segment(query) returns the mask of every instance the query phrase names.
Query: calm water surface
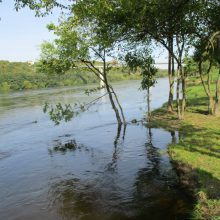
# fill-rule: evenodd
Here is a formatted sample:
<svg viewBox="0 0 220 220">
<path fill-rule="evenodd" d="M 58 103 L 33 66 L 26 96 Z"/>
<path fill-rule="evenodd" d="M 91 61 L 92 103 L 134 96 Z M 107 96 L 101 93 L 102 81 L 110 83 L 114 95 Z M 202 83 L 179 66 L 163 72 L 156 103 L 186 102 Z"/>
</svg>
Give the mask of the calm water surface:
<svg viewBox="0 0 220 220">
<path fill-rule="evenodd" d="M 63 103 L 88 102 L 99 96 L 102 91 L 89 97 L 84 94 L 85 87 L 65 88 L 21 92 L 6 94 L 0 94 L 0 219 L 9 220 L 61 220 L 65 219 L 98 220 L 187 219 L 187 214 L 190 210 L 190 201 L 180 189 L 178 179 L 170 163 L 169 158 L 166 152 L 167 146 L 172 140 L 178 139 L 177 133 L 172 137 L 170 133 L 161 129 L 150 129 L 140 124 L 131 124 L 127 126 L 126 132 L 118 131 L 114 116 L 107 98 L 104 98 L 88 111 L 72 121 L 55 126 L 42 111 L 42 107 L 45 101 L 52 103 L 62 102 Z M 138 90 L 140 83 L 136 81 L 119 83 L 114 85 L 125 111 L 127 120 L 143 118 L 146 110 L 146 97 L 143 91 Z M 167 100 L 168 79 L 160 79 L 152 92 L 151 108 L 157 108 Z"/>
</svg>

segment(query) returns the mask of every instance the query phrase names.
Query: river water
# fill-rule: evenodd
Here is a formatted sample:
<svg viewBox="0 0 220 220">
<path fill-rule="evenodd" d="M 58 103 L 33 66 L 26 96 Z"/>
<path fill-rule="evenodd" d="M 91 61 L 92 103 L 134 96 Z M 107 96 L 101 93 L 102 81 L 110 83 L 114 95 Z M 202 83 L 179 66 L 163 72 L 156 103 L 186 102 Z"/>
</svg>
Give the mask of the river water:
<svg viewBox="0 0 220 220">
<path fill-rule="evenodd" d="M 56 126 L 52 123 L 47 115 L 43 113 L 42 107 L 46 101 L 50 103 L 65 103 L 88 102 L 99 96 L 102 90 L 89 96 L 85 95 L 84 90 L 94 86 L 84 86 L 71 88 L 60 88 L 19 92 L 7 94 L 0 94 L 0 219 L 5 220 L 61 220 L 65 219 L 72 220 L 116 220 L 187 219 L 191 206 L 191 201 L 180 188 L 178 178 L 171 164 L 166 151 L 169 143 L 173 140 L 178 140 L 178 133 L 172 135 L 163 129 L 150 129 L 142 124 L 129 124 L 125 131 L 118 131 L 115 117 L 107 98 L 105 96 L 87 112 L 82 114 L 70 122 Z M 125 112 L 127 121 L 134 119 L 138 120 L 143 118 L 147 109 L 145 92 L 139 90 L 140 82 L 136 81 L 114 83 L 115 88 Z M 151 91 L 151 109 L 158 108 L 167 100 L 168 79 L 159 79 L 157 84 Z"/>
</svg>

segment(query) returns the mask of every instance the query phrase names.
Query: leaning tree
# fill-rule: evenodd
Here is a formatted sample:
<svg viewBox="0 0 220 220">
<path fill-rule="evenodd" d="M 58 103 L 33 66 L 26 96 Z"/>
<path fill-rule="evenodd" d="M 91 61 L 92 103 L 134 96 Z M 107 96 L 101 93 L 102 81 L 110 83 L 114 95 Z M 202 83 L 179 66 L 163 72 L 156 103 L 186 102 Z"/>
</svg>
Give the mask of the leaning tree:
<svg viewBox="0 0 220 220">
<path fill-rule="evenodd" d="M 170 83 L 169 108 L 172 109 L 174 77 L 172 67 L 175 61 L 178 67 L 177 76 L 177 110 L 179 119 L 183 118 L 184 113 L 186 106 L 186 73 L 184 72 L 183 63 L 184 54 L 188 49 L 196 32 L 196 27 L 197 21 L 195 18 L 195 12 L 197 9 L 197 1 L 188 1 L 190 0 L 178 1 L 141 0 L 139 1 L 131 0 L 127 1 L 123 0 L 118 1 L 96 0 L 81 0 L 76 3 L 73 8 L 74 13 L 78 16 L 79 21 L 84 22 L 88 20 L 93 22 L 95 25 L 95 31 L 104 37 L 107 35 L 109 37 L 120 42 L 124 41 L 137 42 L 144 44 L 148 43 L 152 41 L 163 46 L 169 52 L 169 71 Z M 180 94 L 182 94 L 182 98 L 180 98 Z"/>
<path fill-rule="evenodd" d="M 108 95 L 111 105 L 114 111 L 119 127 L 123 124 L 126 125 L 125 116 L 117 95 L 113 87 L 108 80 L 108 73 L 113 66 L 111 62 L 107 62 L 107 57 L 110 58 L 115 45 L 107 39 L 103 39 L 90 28 L 91 23 L 84 23 L 84 25 L 78 25 L 76 17 L 72 15 L 60 21 L 59 25 L 49 24 L 48 29 L 54 32 L 57 37 L 53 43 L 47 42 L 43 44 L 41 59 L 39 62 L 38 67 L 41 72 L 50 72 L 60 74 L 64 73 L 68 70 L 74 68 L 87 68 L 91 72 L 102 82 L 103 86 L 97 88 L 86 92 L 89 93 L 105 88 L 107 92 L 105 95 Z M 49 111 L 47 106 L 44 110 L 48 110 L 51 118 L 57 123 L 61 120 L 69 120 L 83 110 L 89 107 L 88 102 L 86 105 L 74 106 L 77 108 L 71 108 L 70 104 L 63 108 L 59 103 L 55 108 L 51 105 Z M 102 68 L 96 67 L 96 62 L 99 61 L 99 65 L 102 65 Z M 95 103 L 93 102 L 89 104 Z"/>
</svg>

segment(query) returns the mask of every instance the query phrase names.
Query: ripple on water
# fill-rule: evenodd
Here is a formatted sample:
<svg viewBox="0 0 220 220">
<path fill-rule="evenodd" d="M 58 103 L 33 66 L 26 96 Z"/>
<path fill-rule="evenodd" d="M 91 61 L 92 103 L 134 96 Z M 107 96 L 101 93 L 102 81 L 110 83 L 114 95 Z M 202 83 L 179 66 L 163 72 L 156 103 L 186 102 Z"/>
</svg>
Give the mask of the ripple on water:
<svg viewBox="0 0 220 220">
<path fill-rule="evenodd" d="M 124 135 L 123 130 L 119 131 L 115 123 L 114 114 L 105 99 L 102 104 L 97 105 L 98 112 L 88 112 L 72 122 L 55 127 L 42 112 L 43 101 L 59 101 L 64 102 L 87 101 L 90 97 L 86 97 L 82 91 L 77 92 L 70 89 L 53 89 L 55 90 L 32 91 L 11 96 L 11 111 L 8 104 L 5 110 L 4 119 L 0 118 L 1 124 L 8 125 L 1 130 L 0 137 L 1 141 L 0 145 L 0 199 L 0 219 L 8 219 L 25 220 L 34 219 L 61 220 L 120 220 L 187 219 L 192 206 L 191 198 L 188 198 L 180 188 L 178 178 L 166 153 L 167 144 L 173 141 L 178 141 L 178 138 L 172 138 L 176 135 L 160 129 L 151 129 L 140 124 L 129 124 Z M 139 82 L 131 82 L 115 86 L 123 106 L 126 106 L 126 116 L 128 121 L 141 117 L 146 106 L 145 102 L 144 93 L 139 90 Z M 166 100 L 165 93 L 167 80 L 159 80 L 153 94 L 157 96 L 152 98 L 153 109 L 159 106 Z M 38 124 L 25 124 L 36 120 Z M 16 154 L 6 153 L 16 151 Z M 6 97 L 10 102 L 10 97 Z M 24 103 L 19 106 L 19 102 Z"/>
</svg>

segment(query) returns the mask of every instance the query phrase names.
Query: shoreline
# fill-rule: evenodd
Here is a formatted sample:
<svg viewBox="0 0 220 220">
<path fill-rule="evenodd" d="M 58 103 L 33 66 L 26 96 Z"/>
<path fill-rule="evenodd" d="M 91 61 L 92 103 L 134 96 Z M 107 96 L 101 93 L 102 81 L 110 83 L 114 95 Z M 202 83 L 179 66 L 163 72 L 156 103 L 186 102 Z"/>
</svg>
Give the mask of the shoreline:
<svg viewBox="0 0 220 220">
<path fill-rule="evenodd" d="M 150 127 L 162 128 L 169 131 L 178 131 L 180 136 L 178 141 L 175 143 L 168 144 L 168 153 L 176 171 L 179 176 L 181 185 L 185 191 L 195 198 L 195 203 L 194 210 L 192 214 L 192 219 L 220 219 L 220 140 L 220 119 L 213 116 L 187 111 L 184 120 L 178 120 L 175 113 L 168 113 L 166 109 L 165 103 L 162 107 L 153 111 L 149 124 Z"/>
</svg>

